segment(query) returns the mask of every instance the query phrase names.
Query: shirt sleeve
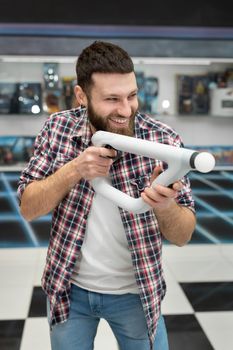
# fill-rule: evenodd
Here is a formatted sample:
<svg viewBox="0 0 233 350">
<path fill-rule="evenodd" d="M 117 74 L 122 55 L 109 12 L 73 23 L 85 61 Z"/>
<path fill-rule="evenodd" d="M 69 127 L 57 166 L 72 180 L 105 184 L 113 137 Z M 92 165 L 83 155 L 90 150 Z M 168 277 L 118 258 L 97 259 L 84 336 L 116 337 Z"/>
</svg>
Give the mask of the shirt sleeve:
<svg viewBox="0 0 233 350">
<path fill-rule="evenodd" d="M 186 176 L 181 179 L 182 185 L 183 183 L 183 188 L 179 193 L 178 197 L 176 199 L 177 203 L 180 205 L 187 207 L 195 213 L 195 203 L 193 198 L 192 191 L 190 185 L 190 181 L 188 177 Z"/>
<path fill-rule="evenodd" d="M 187 207 L 195 213 L 195 203 L 193 197 L 192 191 L 189 178 L 188 175 L 186 175 L 181 179 L 180 179 L 183 185 L 183 189 L 180 191 L 178 196 L 176 199 L 177 203 L 180 205 Z M 184 145 L 182 140 L 180 136 L 177 134 L 173 141 L 173 145 L 179 147 L 184 148 Z"/>
<path fill-rule="evenodd" d="M 34 146 L 34 151 L 32 156 L 26 168 L 22 172 L 19 180 L 17 194 L 20 205 L 22 195 L 27 185 L 35 180 L 39 180 L 43 179 L 52 174 L 53 159 L 52 154 L 50 150 L 50 142 L 49 140 L 50 136 L 49 127 L 49 123 L 47 120 L 42 129 L 36 138 Z"/>
<path fill-rule="evenodd" d="M 172 146 L 180 148 L 184 148 L 184 145 L 182 139 L 178 133 L 172 128 L 163 123 L 159 122 L 159 127 L 156 128 L 153 137 L 155 142 L 158 142 Z M 185 175 L 182 179 L 178 179 L 182 182 L 183 186 L 183 190 L 179 191 L 178 195 L 176 199 L 177 204 L 187 207 L 195 213 L 195 203 L 193 198 L 192 191 L 190 184 L 190 181 L 188 175 Z M 164 161 L 163 164 L 163 170 L 167 170 L 167 165 Z"/>
</svg>

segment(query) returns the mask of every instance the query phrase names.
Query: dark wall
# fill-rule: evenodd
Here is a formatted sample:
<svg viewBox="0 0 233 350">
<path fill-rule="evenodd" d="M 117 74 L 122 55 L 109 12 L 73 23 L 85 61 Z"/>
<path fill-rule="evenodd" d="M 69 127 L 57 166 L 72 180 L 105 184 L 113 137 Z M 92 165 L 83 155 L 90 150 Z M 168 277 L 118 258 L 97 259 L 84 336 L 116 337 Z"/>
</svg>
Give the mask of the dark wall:
<svg viewBox="0 0 233 350">
<path fill-rule="evenodd" d="M 163 0 L 159 1 L 153 0 L 113 0 L 91 0 L 87 1 L 69 0 L 50 0 L 46 1 L 42 0 L 35 1 L 31 0 L 1 0 L 0 18 L 0 22 L 5 23 L 13 22 L 18 23 L 54 23 L 77 24 L 85 24 L 140 25 L 165 26 L 210 26 L 233 27 L 233 17 L 232 13 L 233 7 L 233 0 L 193 0 L 189 1 L 179 0 Z"/>
</svg>

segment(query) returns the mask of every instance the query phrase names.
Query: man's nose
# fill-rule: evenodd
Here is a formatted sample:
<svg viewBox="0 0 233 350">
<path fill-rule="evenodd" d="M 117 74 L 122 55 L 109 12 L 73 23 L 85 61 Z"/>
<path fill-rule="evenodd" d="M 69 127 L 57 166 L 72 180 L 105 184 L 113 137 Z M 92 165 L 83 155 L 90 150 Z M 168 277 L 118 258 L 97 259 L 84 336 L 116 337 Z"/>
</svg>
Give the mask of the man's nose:
<svg viewBox="0 0 233 350">
<path fill-rule="evenodd" d="M 118 114 L 125 117 L 130 117 L 132 113 L 132 109 L 130 104 L 129 101 L 121 101 L 120 105 L 118 107 Z"/>
</svg>

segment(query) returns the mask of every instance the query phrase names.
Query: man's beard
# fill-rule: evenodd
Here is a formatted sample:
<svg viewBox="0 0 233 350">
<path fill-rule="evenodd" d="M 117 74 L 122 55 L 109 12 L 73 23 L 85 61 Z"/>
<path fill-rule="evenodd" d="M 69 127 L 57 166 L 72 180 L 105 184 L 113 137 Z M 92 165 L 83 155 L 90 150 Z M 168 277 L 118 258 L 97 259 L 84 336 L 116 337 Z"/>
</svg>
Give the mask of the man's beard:
<svg viewBox="0 0 233 350">
<path fill-rule="evenodd" d="M 101 130 L 102 131 L 106 131 L 123 135 L 130 136 L 134 136 L 134 124 L 135 116 L 137 111 L 132 111 L 131 115 L 129 119 L 129 125 L 126 127 L 114 127 L 110 125 L 109 120 L 111 118 L 124 118 L 123 116 L 116 114 L 110 114 L 105 117 L 103 117 L 95 113 L 95 112 L 90 101 L 89 101 L 87 109 L 88 117 L 91 124 L 95 129 L 97 131 Z"/>
</svg>

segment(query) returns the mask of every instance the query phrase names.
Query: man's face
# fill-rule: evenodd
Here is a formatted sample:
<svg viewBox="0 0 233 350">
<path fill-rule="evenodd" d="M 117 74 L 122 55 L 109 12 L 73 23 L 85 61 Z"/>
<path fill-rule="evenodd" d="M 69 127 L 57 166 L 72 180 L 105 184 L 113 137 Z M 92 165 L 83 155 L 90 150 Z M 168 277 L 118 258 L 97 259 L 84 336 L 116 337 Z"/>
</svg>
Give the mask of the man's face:
<svg viewBox="0 0 233 350">
<path fill-rule="evenodd" d="M 102 130 L 129 136 L 134 136 L 134 119 L 138 108 L 137 89 L 135 74 L 131 73 L 124 74 L 94 73 L 92 77 L 93 84 L 90 90 L 90 95 L 87 99 L 88 101 L 87 106 L 88 116 L 91 124 L 94 131 Z"/>
</svg>

